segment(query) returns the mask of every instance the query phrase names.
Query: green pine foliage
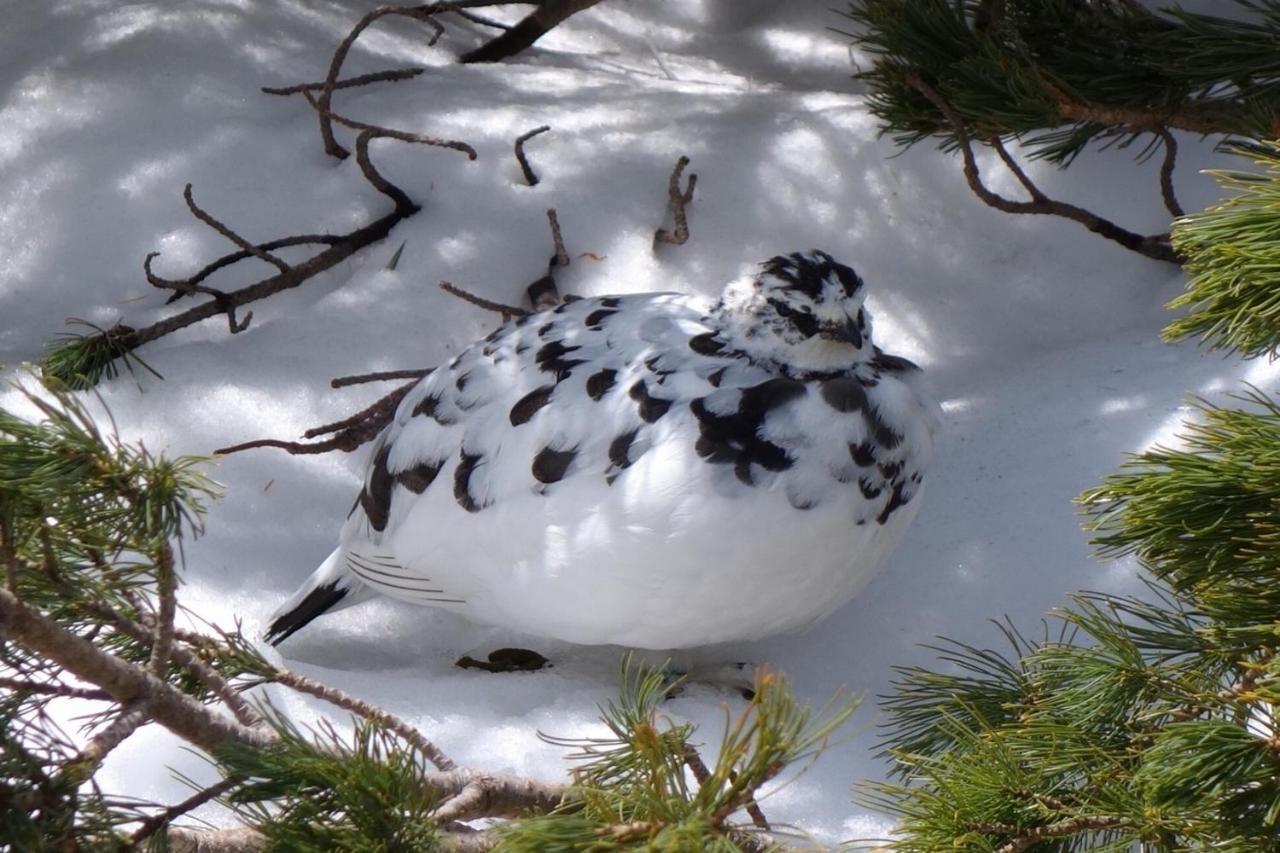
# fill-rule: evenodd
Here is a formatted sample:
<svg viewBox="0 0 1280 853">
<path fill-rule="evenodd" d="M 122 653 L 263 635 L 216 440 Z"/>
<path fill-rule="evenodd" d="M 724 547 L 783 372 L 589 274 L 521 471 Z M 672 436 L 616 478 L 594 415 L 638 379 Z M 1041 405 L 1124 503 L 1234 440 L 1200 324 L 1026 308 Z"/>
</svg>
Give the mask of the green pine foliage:
<svg viewBox="0 0 1280 853">
<path fill-rule="evenodd" d="M 1221 170 L 1211 172 L 1225 188 L 1237 193 L 1232 197 L 1204 211 L 1175 222 L 1171 236 L 1176 250 L 1190 259 L 1185 266 L 1190 279 L 1186 292 L 1169 304 L 1172 309 L 1190 308 L 1190 313 L 1172 322 L 1165 331 L 1165 339 L 1176 340 L 1192 337 L 1200 338 L 1210 349 L 1230 349 L 1248 357 L 1278 354 L 1276 331 L 1280 326 L 1280 142 L 1262 142 L 1237 148 L 1240 155 L 1249 156 L 1262 171 Z"/>
<path fill-rule="evenodd" d="M 613 736 L 597 740 L 547 738 L 550 742 L 576 749 L 570 758 L 584 762 L 574 770 L 571 791 L 561 812 L 514 823 L 502 831 L 499 849 L 512 852 L 657 850 L 732 853 L 769 847 L 773 842 L 759 840 L 757 828 L 737 821 L 760 788 L 786 769 L 819 753 L 833 732 L 854 713 L 856 701 L 835 702 L 817 715 L 794 699 L 781 675 L 764 670 L 756 675 L 753 698 L 727 722 L 713 765 L 704 768 L 693 743 L 694 726 L 671 722 L 659 709 L 672 684 L 664 672 L 623 662 L 620 700 L 601 708 L 602 719 Z"/>
<path fill-rule="evenodd" d="M 1017 138 L 1036 156 L 1066 165 L 1091 143 L 1124 144 L 1161 127 L 1262 139 L 1275 133 L 1280 104 L 1280 65 L 1274 45 L 1280 26 L 1280 3 L 1275 0 L 1229 0 L 1245 20 L 1185 12 L 1174 6 L 1158 9 L 1129 0 L 853 0 L 845 14 L 855 26 L 848 36 L 873 59 L 873 65 L 856 76 L 868 85 L 870 108 L 899 145 L 908 146 L 934 136 L 949 150 L 958 143 L 951 121 L 913 84 L 915 76 L 938 92 L 960 118 L 969 136 L 977 140 Z"/>
<path fill-rule="evenodd" d="M 429 816 L 441 800 L 424 780 L 428 772 L 427 760 L 410 745 L 381 727 L 358 720 L 350 737 L 340 734 L 332 725 L 322 724 L 316 732 L 304 733 L 283 715 L 271 712 L 267 718 L 280 739 L 267 749 L 232 743 L 217 753 L 218 767 L 224 777 L 246 780 L 225 798 L 242 820 L 260 831 L 266 839 L 265 850 L 282 852 L 339 850 L 354 853 L 388 853 L 432 850 L 436 848 L 436 830 Z"/>
<path fill-rule="evenodd" d="M 886 703 L 885 753 L 894 763 L 896 778 L 866 790 L 866 798 L 901 819 L 895 850 L 1038 851 L 1280 851 L 1280 530 L 1280 401 L 1251 388 L 1229 409 L 1200 401 L 1174 447 L 1156 447 L 1130 457 L 1114 474 L 1079 498 L 1101 557 L 1133 557 L 1150 576 L 1148 594 L 1137 598 L 1082 592 L 1048 618 L 1044 638 L 1032 643 L 1005 627 L 1005 652 L 956 644 L 939 647 L 939 666 L 904 669 Z M 1280 320 L 1270 303 L 1276 282 L 1271 244 L 1280 233 L 1280 146 L 1268 143 L 1249 147 L 1267 172 L 1219 175 L 1239 196 L 1178 223 L 1174 233 L 1192 279 L 1187 293 L 1174 304 L 1193 309 L 1169 328 L 1170 337 L 1202 336 L 1209 344 L 1253 356 L 1280 345 Z"/>
</svg>

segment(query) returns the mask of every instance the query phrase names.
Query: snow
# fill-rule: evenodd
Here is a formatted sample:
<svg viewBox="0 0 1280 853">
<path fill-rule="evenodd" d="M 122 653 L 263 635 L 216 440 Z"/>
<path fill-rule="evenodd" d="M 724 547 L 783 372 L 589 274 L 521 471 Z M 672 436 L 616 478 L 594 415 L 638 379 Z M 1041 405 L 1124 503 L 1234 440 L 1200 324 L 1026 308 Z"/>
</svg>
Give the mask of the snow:
<svg viewBox="0 0 1280 853">
<path fill-rule="evenodd" d="M 346 76 L 414 63 L 430 68 L 421 78 L 337 93 L 334 108 L 362 120 L 469 141 L 480 157 L 386 140 L 373 143 L 374 162 L 424 208 L 378 244 L 295 290 L 255 304 L 252 327 L 235 337 L 216 319 L 147 345 L 139 354 L 166 377 L 124 376 L 100 388 L 125 437 L 170 454 L 197 454 L 254 437 L 289 437 L 362 408 L 391 387 L 328 388 L 332 376 L 436 364 L 494 326 L 495 318 L 438 291 L 441 278 L 498 301 L 515 301 L 544 270 L 550 247 L 544 210 L 556 208 L 574 264 L 559 277 L 562 290 L 584 294 L 675 289 L 712 293 L 746 266 L 776 253 L 819 246 L 856 267 L 869 284 L 879 344 L 921 362 L 944 405 L 945 423 L 921 514 L 905 543 L 861 596 L 808 633 L 706 652 L 708 659 L 765 661 L 787 672 L 801 697 L 818 704 L 840 689 L 869 697 L 847 734 L 806 773 L 768 796 L 765 811 L 826 841 L 884 834 L 890 822 L 853 801 L 852 783 L 881 777 L 873 696 L 886 692 L 894 666 L 928 662 L 921 645 L 940 635 L 983 646 L 999 639 L 986 620 L 1007 614 L 1028 633 L 1072 590 L 1136 591 L 1134 565 L 1094 561 L 1071 499 L 1114 469 L 1125 453 L 1171 437 L 1193 392 L 1220 402 L 1246 378 L 1267 389 L 1274 370 L 1159 342 L 1165 303 L 1183 284 L 1176 268 L 1135 256 L 1060 219 L 1005 216 L 982 205 L 965 186 L 958 161 L 922 146 L 901 155 L 877 130 L 851 75 L 851 54 L 826 0 L 611 0 L 571 20 L 515 61 L 489 67 L 449 66 L 451 55 L 478 44 L 485 32 L 454 18 L 439 46 L 426 49 L 422 25 L 395 19 L 378 23 L 351 50 Z M 199 204 L 252 240 L 354 228 L 389 209 L 352 163 L 324 156 L 311 110 L 299 99 L 261 95 L 259 87 L 323 79 L 332 49 L 368 6 L 346 0 L 190 0 L 184 3 L 20 0 L 9 9 L 0 49 L 0 361 L 9 380 L 73 317 L 138 326 L 169 313 L 140 272 L 143 256 L 157 250 L 156 272 L 177 277 L 230 250 L 225 240 L 189 216 L 180 193 L 188 181 Z M 286 664 L 404 716 L 463 765 L 562 779 L 563 751 L 536 736 L 596 734 L 596 705 L 615 695 L 618 648 L 573 648 L 467 624 L 450 615 L 380 600 L 321 620 L 281 648 Z M 227 496 L 210 511 L 208 536 L 188 545 L 183 602 L 207 617 L 253 631 L 329 551 L 357 486 L 362 454 L 297 457 L 260 449 L 212 463 Z M 1105 212 L 1136 231 L 1163 230 L 1154 160 L 1136 165 L 1124 151 L 1085 156 L 1067 172 L 1032 163 L 1028 170 L 1047 192 Z M 210 779 L 205 763 L 153 726 L 115 753 L 99 780 L 108 789 L 173 801 L 188 791 L 170 770 Z M 664 224 L 667 176 L 681 153 L 699 176 L 687 245 L 652 247 L 653 229 Z M 498 676 L 453 668 L 460 654 L 514 644 L 538 648 L 556 665 L 536 674 Z M 1215 184 L 1195 170 L 1223 161 L 1199 140 L 1183 138 L 1179 179 L 1183 205 L 1194 211 L 1217 197 Z M 703 724 L 702 740 L 714 744 L 732 696 L 696 686 L 666 705 L 668 714 Z M 554 128 L 527 145 L 540 185 L 524 187 L 510 148 L 515 136 L 544 123 Z M 333 712 L 311 700 L 273 692 L 281 708 L 305 722 Z M 272 272 L 245 262 L 208 282 L 227 290 Z M 1015 196 L 1017 183 L 988 156 L 980 162 L 994 189 Z M 402 240 L 406 247 L 395 272 L 383 268 Z M 16 392 L 3 391 L 0 405 L 20 406 Z"/>
</svg>

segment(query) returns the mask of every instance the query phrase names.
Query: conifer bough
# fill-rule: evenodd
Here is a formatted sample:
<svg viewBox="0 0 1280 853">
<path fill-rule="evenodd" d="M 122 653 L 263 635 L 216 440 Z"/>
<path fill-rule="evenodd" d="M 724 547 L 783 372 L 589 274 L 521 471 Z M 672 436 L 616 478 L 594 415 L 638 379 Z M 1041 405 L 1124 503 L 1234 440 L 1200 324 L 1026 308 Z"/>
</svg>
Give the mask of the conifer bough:
<svg viewBox="0 0 1280 853">
<path fill-rule="evenodd" d="M 852 0 L 846 15 L 857 26 L 850 38 L 874 60 L 871 68 L 856 75 L 869 86 L 869 106 L 886 132 L 903 148 L 934 137 L 944 150 L 962 152 L 970 185 L 985 202 L 1007 212 L 1064 216 L 1143 255 L 1163 260 L 1178 260 L 1166 234 L 1138 235 L 1086 210 L 1046 197 L 1005 151 L 1005 142 L 1018 141 L 1031 156 L 1067 166 L 1089 145 L 1126 147 L 1142 139 L 1145 153 L 1164 147 L 1160 194 L 1172 217 L 1182 215 L 1171 185 L 1176 151 L 1171 129 L 1212 136 L 1260 139 L 1280 136 L 1280 60 L 1274 46 L 1280 35 L 1280 0 L 1231 0 L 1242 20 L 1187 12 L 1175 7 L 1152 9 L 1130 0 Z M 974 144 L 992 147 L 1031 197 L 1027 202 L 998 197 L 982 184 L 972 157 Z"/>
</svg>

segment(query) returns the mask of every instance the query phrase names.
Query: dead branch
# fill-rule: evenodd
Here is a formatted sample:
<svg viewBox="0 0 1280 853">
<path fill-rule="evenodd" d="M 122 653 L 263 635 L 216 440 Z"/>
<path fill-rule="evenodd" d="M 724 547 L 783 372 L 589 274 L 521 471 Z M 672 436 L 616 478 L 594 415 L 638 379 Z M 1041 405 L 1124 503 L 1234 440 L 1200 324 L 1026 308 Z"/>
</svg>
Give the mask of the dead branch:
<svg viewBox="0 0 1280 853">
<path fill-rule="evenodd" d="M 424 73 L 425 69 L 417 67 L 402 69 L 395 69 L 361 75 L 336 82 L 333 87 L 334 91 L 366 85 L 377 82 L 394 82 L 413 78 Z M 285 96 L 301 93 L 305 91 L 317 91 L 324 88 L 324 82 L 298 84 L 285 87 L 260 87 L 263 93 L 280 96 Z"/>
<path fill-rule="evenodd" d="M 524 144 L 530 139 L 543 133 L 547 132 L 551 129 L 549 125 L 543 125 L 528 132 L 518 137 L 514 144 L 515 156 L 521 169 L 528 186 L 536 186 L 539 182 L 539 178 L 530 166 L 524 151 Z"/>
<path fill-rule="evenodd" d="M 1161 128 L 1159 135 L 1164 145 L 1165 153 L 1160 170 L 1160 181 L 1162 195 L 1166 208 L 1174 218 L 1184 217 L 1184 211 L 1176 196 L 1173 181 L 1173 175 L 1176 163 L 1177 145 L 1172 133 L 1167 129 Z"/>
<path fill-rule="evenodd" d="M 149 283 L 156 287 L 175 291 L 166 302 L 167 305 L 187 295 L 203 293 L 216 296 L 220 291 L 198 287 L 203 280 L 216 271 L 253 256 L 253 251 L 241 250 L 224 256 L 212 262 L 191 276 L 183 279 L 167 279 L 154 274 L 150 268 L 151 261 L 161 253 L 155 252 L 148 254 L 144 261 L 144 269 Z M 341 236 L 327 235 L 297 235 L 257 244 L 255 248 L 266 251 L 292 246 L 312 244 L 334 245 L 342 240 Z"/>
<path fill-rule="evenodd" d="M 136 699 L 123 708 L 111 723 L 97 733 L 78 754 L 64 763 L 64 773 L 74 774 L 74 779 L 78 781 L 90 778 L 107 755 L 149 720 L 148 702 L 144 699 Z"/>
<path fill-rule="evenodd" d="M 333 378 L 330 382 L 330 387 L 335 389 L 360 384 L 383 381 L 389 381 L 403 379 L 421 379 L 428 375 L 432 369 L 410 369 L 394 371 L 387 371 Z"/>
<path fill-rule="evenodd" d="M 245 251 L 258 258 L 275 266 L 283 273 L 289 271 L 289 265 L 282 260 L 254 245 L 196 205 L 192 193 L 192 185 L 189 183 L 184 186 L 183 196 L 190 211 L 195 217 L 209 226 Z"/>
<path fill-rule="evenodd" d="M 597 4 L 601 0 L 543 0 L 537 9 L 516 24 L 488 42 L 460 57 L 459 61 L 463 63 L 494 62 L 513 56 L 533 45 L 537 40 L 570 16 Z"/>
<path fill-rule="evenodd" d="M 691 201 L 698 177 L 694 172 L 689 175 L 685 190 L 680 190 L 680 179 L 685 168 L 691 162 L 687 156 L 681 155 L 678 159 L 669 179 L 668 192 L 668 204 L 674 220 L 674 232 L 669 232 L 664 228 L 659 228 L 655 233 L 655 241 L 680 245 L 684 244 L 689 236 L 686 207 Z"/>
<path fill-rule="evenodd" d="M 318 112 L 332 122 L 356 130 L 373 132 L 378 136 L 386 137 L 462 151 L 472 160 L 476 159 L 477 155 L 473 147 L 463 142 L 436 137 L 425 134 L 405 132 L 348 118 L 325 109 L 309 90 L 304 90 L 302 93 L 306 101 Z"/>
<path fill-rule="evenodd" d="M 335 450 L 350 452 L 375 438 L 390 421 L 403 397 L 417 383 L 415 381 L 402 386 L 356 414 L 340 421 L 307 430 L 303 438 L 311 438 L 330 433 L 335 433 L 331 438 L 319 442 L 307 443 L 269 439 L 259 439 L 215 450 L 215 455 L 227 455 L 254 448 L 271 447 L 282 449 L 294 456 L 325 453 Z"/>
<path fill-rule="evenodd" d="M 972 191 L 987 205 L 1007 213 L 1055 215 L 1075 221 L 1094 233 L 1150 258 L 1175 263 L 1180 261 L 1170 246 L 1168 233 L 1144 236 L 1127 230 L 1106 219 L 1078 206 L 1049 198 L 1032 183 L 1001 145 L 994 145 L 997 153 L 1032 197 L 1032 201 L 1017 201 L 1006 198 L 990 190 L 982 181 L 970 139 L 961 119 L 936 90 L 916 74 L 908 74 L 905 80 L 939 109 L 950 123 L 963 159 L 966 180 Z"/>
<path fill-rule="evenodd" d="M 441 771 L 451 771 L 457 769 L 457 764 L 423 736 L 419 731 L 393 715 L 347 694 L 342 691 L 287 670 L 275 669 L 270 680 L 302 693 L 316 697 L 360 716 L 396 733 L 416 749 Z"/>
<path fill-rule="evenodd" d="M 234 320 L 234 310 L 247 304 L 298 286 L 364 248 L 386 237 L 397 224 L 418 211 L 419 206 L 378 172 L 369 157 L 368 146 L 372 140 L 386 137 L 408 142 L 436 145 L 441 143 L 433 137 L 384 129 L 365 129 L 357 137 L 357 161 L 366 180 L 394 203 L 394 209 L 373 222 L 347 234 L 335 237 L 319 235 L 286 239 L 290 245 L 306 242 L 326 243 L 327 248 L 308 259 L 270 277 L 232 292 L 212 291 L 196 281 L 212 271 L 253 255 L 246 249 L 215 262 L 177 288 L 169 279 L 158 285 L 159 278 L 150 273 L 150 262 L 156 255 L 150 255 L 144 265 L 152 284 L 214 296 L 211 300 L 142 328 L 137 329 L 121 325 L 90 337 L 92 342 L 108 346 L 117 359 L 147 343 L 186 327 L 221 314 L 229 316 L 233 329 L 245 327 Z M 472 160 L 475 152 L 458 143 L 445 146 L 464 150 Z M 274 246 L 285 245 L 283 241 L 275 241 Z"/>
<path fill-rule="evenodd" d="M 506 31 L 511 29 L 512 25 L 497 21 L 481 15 L 462 9 L 448 10 L 468 21 L 479 25 L 501 30 Z"/>
<path fill-rule="evenodd" d="M 468 303 L 489 311 L 501 314 L 504 322 L 512 316 L 524 316 L 530 313 L 527 309 L 496 302 L 477 295 L 458 287 L 447 281 L 439 281 L 439 287 L 446 292 Z"/>
<path fill-rule="evenodd" d="M 555 254 L 551 264 L 558 267 L 568 267 L 570 259 L 567 253 L 555 209 L 548 209 L 546 213 L 553 240 Z"/>
</svg>

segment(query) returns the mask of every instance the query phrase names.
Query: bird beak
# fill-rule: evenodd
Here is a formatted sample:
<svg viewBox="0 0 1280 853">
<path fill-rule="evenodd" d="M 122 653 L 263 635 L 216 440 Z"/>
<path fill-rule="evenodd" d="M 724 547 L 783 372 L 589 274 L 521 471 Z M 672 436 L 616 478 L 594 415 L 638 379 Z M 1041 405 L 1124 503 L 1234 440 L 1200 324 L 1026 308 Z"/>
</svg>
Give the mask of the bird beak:
<svg viewBox="0 0 1280 853">
<path fill-rule="evenodd" d="M 859 327 L 855 318 L 847 318 L 843 324 L 824 325 L 820 330 L 821 337 L 830 340 L 848 343 L 859 349 L 863 346 L 864 340 L 863 332 Z"/>
</svg>

